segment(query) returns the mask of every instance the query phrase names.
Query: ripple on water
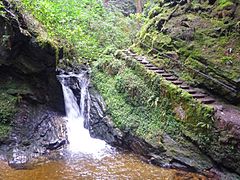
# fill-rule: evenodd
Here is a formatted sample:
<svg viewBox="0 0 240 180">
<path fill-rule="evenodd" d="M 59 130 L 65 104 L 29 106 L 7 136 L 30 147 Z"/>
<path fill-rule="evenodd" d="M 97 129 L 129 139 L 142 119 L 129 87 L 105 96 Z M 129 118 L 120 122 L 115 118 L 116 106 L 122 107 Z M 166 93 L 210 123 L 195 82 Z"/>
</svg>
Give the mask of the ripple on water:
<svg viewBox="0 0 240 180">
<path fill-rule="evenodd" d="M 64 160 L 54 161 L 47 161 L 44 163 L 40 163 L 36 165 L 30 169 L 26 170 L 15 170 L 10 168 L 6 163 L 2 162 L 0 164 L 0 179 L 3 180 L 60 180 L 103 179 L 110 179 L 119 180 L 128 179 L 139 180 L 137 179 L 150 180 L 158 179 L 160 180 L 191 179 L 202 180 L 207 178 L 197 174 L 188 173 L 181 171 L 160 168 L 143 162 L 137 157 L 131 153 L 118 151 L 111 147 L 107 147 L 102 155 L 103 156 L 93 156 L 90 154 L 78 153 L 72 154 L 70 153 L 66 155 Z"/>
</svg>

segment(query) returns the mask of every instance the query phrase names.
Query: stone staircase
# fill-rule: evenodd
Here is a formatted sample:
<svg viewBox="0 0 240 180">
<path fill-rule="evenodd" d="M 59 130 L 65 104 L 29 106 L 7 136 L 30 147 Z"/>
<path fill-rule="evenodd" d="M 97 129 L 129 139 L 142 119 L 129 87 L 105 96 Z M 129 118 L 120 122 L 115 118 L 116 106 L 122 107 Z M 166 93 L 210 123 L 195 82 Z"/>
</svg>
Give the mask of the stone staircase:
<svg viewBox="0 0 240 180">
<path fill-rule="evenodd" d="M 127 55 L 132 57 L 140 63 L 144 65 L 146 69 L 150 70 L 160 75 L 166 80 L 174 84 L 183 90 L 187 92 L 192 95 L 192 97 L 204 104 L 211 105 L 209 104 L 214 104 L 215 102 L 214 98 L 213 98 L 209 95 L 206 93 L 200 92 L 199 90 L 192 87 L 178 77 L 172 73 L 160 67 L 158 67 L 154 65 L 149 61 L 148 61 L 146 57 L 142 56 L 140 56 L 136 54 L 130 50 L 126 50 L 123 52 Z"/>
</svg>

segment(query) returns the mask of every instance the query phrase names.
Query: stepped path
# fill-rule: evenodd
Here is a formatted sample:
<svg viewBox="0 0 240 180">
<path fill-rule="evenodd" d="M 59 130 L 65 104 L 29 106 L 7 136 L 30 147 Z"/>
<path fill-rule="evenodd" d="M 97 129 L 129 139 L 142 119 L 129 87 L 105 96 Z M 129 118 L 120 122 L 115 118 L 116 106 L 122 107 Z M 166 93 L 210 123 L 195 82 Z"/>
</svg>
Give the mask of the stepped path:
<svg viewBox="0 0 240 180">
<path fill-rule="evenodd" d="M 236 106 L 228 104 L 211 95 L 202 89 L 200 89 L 192 87 L 182 80 L 179 77 L 163 68 L 159 67 L 156 66 L 149 61 L 145 56 L 141 56 L 135 53 L 130 50 L 125 50 L 124 53 L 128 56 L 132 57 L 133 58 L 140 63 L 144 65 L 146 69 L 150 70 L 160 75 L 166 80 L 174 84 L 183 90 L 187 92 L 192 95 L 192 97 L 203 104 L 212 106 L 215 110 L 215 118 L 219 120 L 218 126 L 223 127 L 228 126 L 232 129 L 233 128 L 235 132 L 234 133 L 239 135 L 239 141 L 240 139 L 240 108 Z"/>
</svg>

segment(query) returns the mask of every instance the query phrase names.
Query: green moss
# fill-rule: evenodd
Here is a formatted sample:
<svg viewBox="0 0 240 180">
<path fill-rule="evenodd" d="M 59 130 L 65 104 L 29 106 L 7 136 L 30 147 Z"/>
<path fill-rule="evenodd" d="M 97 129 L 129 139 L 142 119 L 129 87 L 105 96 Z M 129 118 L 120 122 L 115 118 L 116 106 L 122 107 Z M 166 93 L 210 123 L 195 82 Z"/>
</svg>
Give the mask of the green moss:
<svg viewBox="0 0 240 180">
<path fill-rule="evenodd" d="M 30 88 L 24 82 L 20 81 L 19 82 L 14 80 L 10 77 L 7 77 L 1 74 L 2 79 L 0 81 L 0 129 L 0 137 L 5 136 L 7 136 L 8 131 L 10 128 L 12 121 L 14 117 L 18 111 L 18 107 L 17 105 L 22 99 L 21 95 L 31 93 Z"/>
<path fill-rule="evenodd" d="M 127 94 L 126 99 L 128 103 L 133 105 L 134 106 L 148 105 L 146 103 L 150 101 L 150 97 L 154 97 L 154 93 L 152 93 L 146 85 L 143 80 L 142 80 L 137 76 L 133 74 L 131 70 L 127 69 L 125 69 L 124 72 L 120 73 L 116 78 L 117 83 L 116 84 L 116 89 L 121 93 L 125 93 Z"/>
<path fill-rule="evenodd" d="M 0 16 L 4 16 L 5 14 L 3 2 L 1 0 L 0 5 Z"/>
<path fill-rule="evenodd" d="M 158 6 L 155 6 L 149 11 L 148 16 L 150 18 L 152 18 L 156 16 L 162 12 L 162 8 Z"/>
<path fill-rule="evenodd" d="M 235 60 L 233 58 L 228 56 L 225 56 L 221 58 L 221 62 L 225 64 L 233 64 L 231 63 Z"/>
<path fill-rule="evenodd" d="M 135 73 L 136 71 L 126 68 L 114 75 L 109 76 L 107 70 L 99 68 L 99 63 L 96 63 L 93 72 L 93 81 L 95 85 L 101 93 L 109 109 L 109 111 L 114 122 L 119 128 L 124 129 L 130 129 L 134 134 L 139 136 L 149 141 L 155 142 L 159 141 L 157 139 L 164 131 L 168 132 L 173 135 L 181 133 L 181 132 L 176 130 L 182 125 L 180 122 L 176 121 L 169 107 L 169 103 L 167 99 L 163 97 L 159 98 L 158 95 L 158 91 L 154 91 L 147 86 L 142 78 Z M 110 66 L 119 60 L 112 59 L 106 67 Z"/>
<path fill-rule="evenodd" d="M 121 58 L 131 70 L 132 73 L 143 79 L 149 90 L 155 94 L 155 95 L 152 101 L 153 106 L 159 108 L 158 104 L 166 104 L 167 101 L 169 110 L 171 110 L 173 114 L 164 114 L 169 118 L 163 116 L 158 117 L 158 111 L 153 111 L 153 108 L 150 108 L 146 117 L 135 109 L 130 112 L 137 112 L 142 115 L 140 116 L 145 117 L 144 123 L 140 118 L 140 121 L 136 120 L 139 117 L 134 116 L 130 119 L 128 124 L 132 123 L 132 127 L 137 135 L 142 134 L 141 136 L 154 144 L 156 143 L 161 144 L 161 135 L 163 132 L 170 133 L 174 138 L 178 138 L 182 136 L 187 137 L 197 144 L 199 148 L 210 155 L 215 161 L 234 168 L 235 169 L 239 167 L 239 161 L 233 162 L 232 159 L 240 160 L 240 158 L 237 148 L 236 141 L 231 141 L 231 136 L 229 137 L 222 133 L 216 131 L 214 124 L 214 110 L 212 106 L 203 105 L 192 97 L 190 94 L 182 90 L 168 81 L 166 81 L 158 75 L 150 71 L 146 70 L 144 66 L 133 59 L 129 58 L 122 52 L 119 50 L 115 57 Z M 183 117 L 179 118 L 177 115 L 176 109 L 180 109 L 183 113 Z M 228 137 L 229 142 L 224 145 L 220 142 L 226 140 Z M 151 116 L 155 116 L 149 121 L 148 121 Z M 144 109 L 146 106 L 139 106 Z M 165 113 L 163 108 L 161 112 Z M 158 129 L 158 133 L 154 132 Z M 226 157 L 231 158 L 226 160 Z M 152 133 L 148 130 L 152 130 Z M 197 61 L 192 59 L 194 62 Z"/>
<path fill-rule="evenodd" d="M 186 59 L 184 63 L 185 63 L 185 65 L 190 67 L 194 69 L 202 70 L 203 68 L 203 67 L 202 63 L 191 57 L 190 57 Z"/>
<path fill-rule="evenodd" d="M 2 90 L 0 90 L 0 125 L 0 139 L 6 137 L 8 135 L 9 131 L 11 128 L 10 124 L 12 120 L 12 119 L 17 111 L 16 107 L 17 99 L 17 98 L 6 93 Z"/>
<path fill-rule="evenodd" d="M 11 122 L 11 120 L 15 114 L 16 112 L 16 107 L 15 107 L 17 100 L 17 98 L 13 96 L 7 94 L 1 91 L 0 92 L 0 108 L 1 106 L 0 111 L 0 124 L 7 124 Z"/>
<path fill-rule="evenodd" d="M 124 53 L 119 52 L 117 57 L 121 57 L 125 61 L 127 66 L 131 67 L 138 76 L 143 78 L 145 83 L 149 85 L 148 86 L 153 92 L 157 92 L 156 97 L 163 97 L 167 98 L 173 109 L 182 103 L 182 109 L 186 112 L 186 116 L 182 120 L 185 124 L 186 129 L 194 134 L 195 134 L 196 140 L 198 136 L 208 136 L 207 134 L 212 127 L 212 119 L 211 119 L 213 111 L 212 107 L 205 106 L 193 99 L 192 96 L 168 81 L 166 81 L 160 76 L 156 74 L 151 71 L 147 71 L 144 66 L 134 60 L 130 59 L 124 59 Z"/>
<path fill-rule="evenodd" d="M 218 0 L 218 5 L 217 10 L 221 10 L 225 8 L 233 5 L 233 4 L 232 0 Z"/>
<path fill-rule="evenodd" d="M 104 59 L 98 60 L 100 61 L 95 62 L 95 66 L 100 70 L 102 71 L 104 70 L 107 74 L 112 75 L 116 75 L 120 72 L 125 69 L 125 63 L 122 61 L 120 61 L 116 59 L 112 59 L 112 56 L 108 55 L 110 56 L 104 56 Z"/>
<path fill-rule="evenodd" d="M 4 124 L 6 125 L 0 124 L 0 139 L 7 137 L 8 134 L 11 129 L 10 125 L 8 125 Z"/>
<path fill-rule="evenodd" d="M 141 40 L 142 37 L 143 39 L 145 35 L 149 30 L 151 28 L 154 21 L 155 20 L 151 19 L 149 20 L 148 20 L 146 24 L 143 25 L 139 33 L 138 32 L 138 36 Z"/>
<path fill-rule="evenodd" d="M 192 77 L 190 73 L 183 71 L 179 72 L 178 74 L 181 78 L 183 80 L 187 82 L 188 82 L 189 85 L 196 86 L 197 83 L 198 85 L 198 81 Z"/>
</svg>

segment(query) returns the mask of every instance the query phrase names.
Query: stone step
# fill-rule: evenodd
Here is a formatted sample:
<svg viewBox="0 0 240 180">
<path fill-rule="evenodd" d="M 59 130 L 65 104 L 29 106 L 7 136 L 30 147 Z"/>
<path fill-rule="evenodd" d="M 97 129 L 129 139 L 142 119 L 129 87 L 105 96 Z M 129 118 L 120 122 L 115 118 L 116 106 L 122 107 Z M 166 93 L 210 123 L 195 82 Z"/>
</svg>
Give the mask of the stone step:
<svg viewBox="0 0 240 180">
<path fill-rule="evenodd" d="M 134 57 L 138 55 L 129 51 L 128 52 L 129 55 Z"/>
<path fill-rule="evenodd" d="M 204 104 L 211 104 L 215 102 L 216 101 L 212 98 L 207 96 L 206 94 L 198 92 L 196 89 L 194 89 L 185 83 L 181 80 L 177 79 L 179 78 L 173 75 L 174 74 L 169 73 L 163 69 L 159 67 L 157 67 L 149 62 L 145 57 L 137 55 L 137 54 L 128 50 L 125 54 L 133 57 L 139 62 L 144 65 L 147 69 L 152 70 L 156 73 L 160 74 L 163 78 L 164 76 L 166 80 L 171 81 L 171 82 L 187 92 L 193 96 L 191 97 L 198 99 L 198 101 L 199 101 Z"/>
<path fill-rule="evenodd" d="M 149 63 L 144 65 L 146 66 L 144 67 L 155 67 L 153 64 Z"/>
<path fill-rule="evenodd" d="M 138 57 L 135 57 L 135 61 L 136 60 L 140 62 L 142 62 L 142 58 Z"/>
<path fill-rule="evenodd" d="M 125 49 L 130 52 L 135 53 L 131 48 L 127 48 L 129 49 Z"/>
<path fill-rule="evenodd" d="M 149 70 L 158 70 L 160 68 L 156 67 L 148 67 Z"/>
<path fill-rule="evenodd" d="M 194 89 L 192 89 L 188 88 L 190 89 L 185 89 L 185 91 L 186 91 L 190 94 L 195 94 L 197 91 Z"/>
<path fill-rule="evenodd" d="M 207 104 L 211 104 L 215 102 L 215 100 L 214 99 L 209 97 L 207 97 L 199 99 L 202 103 Z"/>
<path fill-rule="evenodd" d="M 177 81 L 173 81 L 171 82 L 176 85 L 180 85 L 184 82 L 180 80 L 175 80 Z"/>
<path fill-rule="evenodd" d="M 169 77 L 173 75 L 169 73 L 164 73 L 160 75 L 164 77 Z"/>
<path fill-rule="evenodd" d="M 178 78 L 174 76 L 172 76 L 164 78 L 169 81 L 173 81 L 178 80 Z"/>
<path fill-rule="evenodd" d="M 154 70 L 155 73 L 160 73 L 158 74 L 165 73 L 165 70 L 161 69 L 157 69 L 159 70 Z"/>
<path fill-rule="evenodd" d="M 202 98 L 206 97 L 206 95 L 198 93 L 196 94 L 192 94 L 193 98 Z"/>
<path fill-rule="evenodd" d="M 141 64 L 145 64 L 143 65 L 150 63 L 146 61 L 141 61 Z"/>
<path fill-rule="evenodd" d="M 189 89 L 191 88 L 187 85 L 182 85 L 179 87 L 185 90 L 185 89 Z"/>
<path fill-rule="evenodd" d="M 127 50 L 122 51 L 126 54 L 130 55 L 134 54 L 136 54 L 132 52 L 128 50 Z"/>
</svg>

